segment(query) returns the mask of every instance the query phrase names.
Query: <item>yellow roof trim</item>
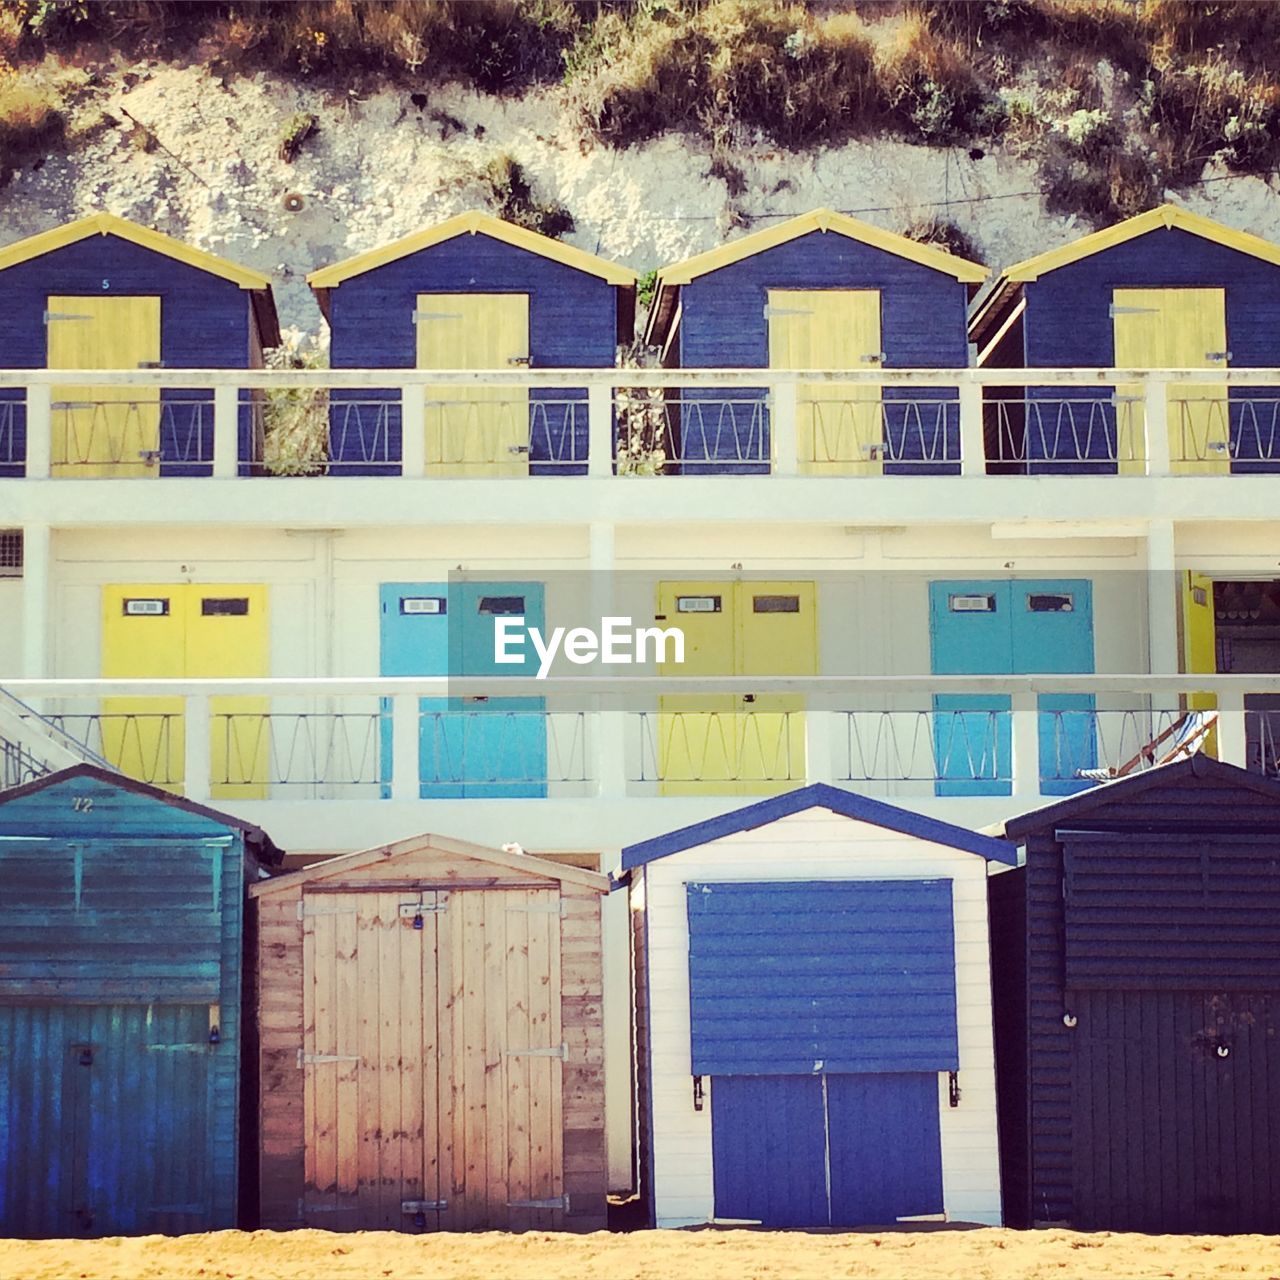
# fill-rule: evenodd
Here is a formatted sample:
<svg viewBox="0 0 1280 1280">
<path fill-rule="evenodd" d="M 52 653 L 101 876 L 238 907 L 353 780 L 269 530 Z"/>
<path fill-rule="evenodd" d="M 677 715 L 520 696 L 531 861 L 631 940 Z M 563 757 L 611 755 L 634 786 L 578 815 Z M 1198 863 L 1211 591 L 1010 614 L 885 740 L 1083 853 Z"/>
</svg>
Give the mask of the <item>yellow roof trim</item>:
<svg viewBox="0 0 1280 1280">
<path fill-rule="evenodd" d="M 633 286 L 639 278 L 636 272 L 559 241 L 513 224 L 481 211 L 470 211 L 387 244 L 310 273 L 306 280 L 314 290 L 337 287 L 345 280 L 463 234 L 483 234 L 603 279 L 614 285 Z"/>
<path fill-rule="evenodd" d="M 1240 252 L 1280 266 L 1280 245 L 1243 231 L 1237 230 L 1173 204 L 1167 204 L 1011 266 L 1005 273 L 1006 278 L 1015 282 L 1034 281 L 1044 274 L 1158 229 L 1180 229 Z"/>
<path fill-rule="evenodd" d="M 837 233 L 953 276 L 962 282 L 979 283 L 990 274 L 989 268 L 826 208 L 820 208 L 664 268 L 659 273 L 658 286 L 684 285 L 699 277 L 814 231 Z"/>
<path fill-rule="evenodd" d="M 270 288 L 270 278 L 194 247 L 165 234 L 109 213 L 97 213 L 13 243 L 0 249 L 0 270 L 28 261 L 96 234 L 113 235 L 235 283 L 243 289 L 261 290 Z"/>
</svg>

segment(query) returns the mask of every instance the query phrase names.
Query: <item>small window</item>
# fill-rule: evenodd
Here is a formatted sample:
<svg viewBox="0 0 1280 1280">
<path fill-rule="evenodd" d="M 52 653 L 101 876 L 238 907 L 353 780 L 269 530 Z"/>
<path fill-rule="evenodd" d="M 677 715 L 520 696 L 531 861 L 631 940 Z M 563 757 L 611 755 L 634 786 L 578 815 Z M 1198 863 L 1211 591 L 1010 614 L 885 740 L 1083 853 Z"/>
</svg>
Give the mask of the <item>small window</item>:
<svg viewBox="0 0 1280 1280">
<path fill-rule="evenodd" d="M 950 611 L 954 613 L 997 613 L 997 602 L 994 594 L 951 594 L 948 598 L 948 606 Z"/>
<path fill-rule="evenodd" d="M 202 616 L 247 616 L 249 612 L 249 598 L 237 597 L 204 597 L 201 602 L 201 610 Z"/>
<path fill-rule="evenodd" d="M 677 596 L 677 613 L 720 613 L 722 606 L 722 597 L 718 595 L 711 595 L 707 596 Z"/>
<path fill-rule="evenodd" d="M 1029 593 L 1027 597 L 1027 610 L 1034 613 L 1047 612 L 1063 613 L 1074 611 L 1074 596 L 1070 593 Z"/>
<path fill-rule="evenodd" d="M 525 596 L 482 596 L 479 601 L 478 612 L 482 615 L 525 615 Z"/>
<path fill-rule="evenodd" d="M 22 530 L 0 530 L 0 577 L 17 577 L 22 575 L 24 546 Z"/>
<path fill-rule="evenodd" d="M 167 616 L 170 611 L 168 598 L 126 598 L 123 602 L 123 616 Z"/>
<path fill-rule="evenodd" d="M 400 597 L 400 610 L 401 615 L 443 615 L 447 613 L 447 600 L 443 597 Z"/>
<path fill-rule="evenodd" d="M 759 614 L 776 614 L 780 613 L 797 614 L 801 611 L 799 597 L 795 595 L 762 595 L 753 597 L 753 612 Z"/>
</svg>

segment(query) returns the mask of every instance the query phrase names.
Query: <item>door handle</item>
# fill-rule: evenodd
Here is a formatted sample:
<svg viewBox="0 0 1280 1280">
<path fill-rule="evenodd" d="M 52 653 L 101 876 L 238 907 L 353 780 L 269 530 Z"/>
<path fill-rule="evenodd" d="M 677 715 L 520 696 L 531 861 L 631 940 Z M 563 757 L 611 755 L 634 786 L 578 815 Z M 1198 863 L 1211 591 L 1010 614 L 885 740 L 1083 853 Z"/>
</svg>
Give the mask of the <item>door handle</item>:
<svg viewBox="0 0 1280 1280">
<path fill-rule="evenodd" d="M 756 702 L 756 694 L 743 694 L 743 702 L 749 704 Z"/>
</svg>

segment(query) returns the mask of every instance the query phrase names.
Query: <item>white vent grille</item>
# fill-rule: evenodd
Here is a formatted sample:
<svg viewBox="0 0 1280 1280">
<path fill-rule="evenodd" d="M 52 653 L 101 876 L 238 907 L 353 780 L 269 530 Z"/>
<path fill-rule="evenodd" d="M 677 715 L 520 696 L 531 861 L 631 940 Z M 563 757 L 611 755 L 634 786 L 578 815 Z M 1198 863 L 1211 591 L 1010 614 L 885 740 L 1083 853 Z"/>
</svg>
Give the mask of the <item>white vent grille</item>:
<svg viewBox="0 0 1280 1280">
<path fill-rule="evenodd" d="M 23 535 L 21 530 L 0 530 L 0 577 L 21 577 L 23 568 Z"/>
</svg>

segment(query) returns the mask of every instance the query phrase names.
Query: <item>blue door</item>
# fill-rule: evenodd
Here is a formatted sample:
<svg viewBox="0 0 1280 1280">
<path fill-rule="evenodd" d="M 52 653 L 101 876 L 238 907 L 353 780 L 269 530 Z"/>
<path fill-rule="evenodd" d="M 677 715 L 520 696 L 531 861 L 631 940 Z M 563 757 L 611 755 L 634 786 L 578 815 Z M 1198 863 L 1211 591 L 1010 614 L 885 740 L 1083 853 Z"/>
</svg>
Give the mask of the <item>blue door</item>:
<svg viewBox="0 0 1280 1280">
<path fill-rule="evenodd" d="M 941 1214 L 944 1210 L 937 1080 L 935 1072 L 714 1077 L 711 1086 L 715 1214 L 718 1219 L 741 1219 L 772 1228 L 887 1225 L 904 1218 Z"/>
<path fill-rule="evenodd" d="M 541 583 L 438 583 L 383 584 L 380 590 L 382 675 L 531 675 L 525 667 L 496 663 L 494 647 L 495 618 L 522 615 L 529 626 L 544 626 L 544 595 Z M 545 701 L 540 698 L 421 698 L 419 741 L 420 794 L 422 798 L 496 797 L 538 797 L 546 795 Z M 381 775 L 384 797 L 390 794 L 392 760 L 389 706 L 384 702 L 381 732 Z"/>
<path fill-rule="evenodd" d="M 1094 671 L 1091 584 L 1088 580 L 979 580 L 930 583 L 930 633 L 933 674 L 996 675 L 1038 673 L 1085 673 Z M 934 743 L 937 795 L 1007 795 L 1011 793 L 1012 741 L 1009 697 L 1005 695 L 937 694 L 934 698 Z M 1040 788 L 1043 794 L 1069 794 L 1092 785 L 1075 774 L 1096 764 L 1095 703 L 1092 695 L 1060 694 L 1039 696 Z"/>
</svg>

